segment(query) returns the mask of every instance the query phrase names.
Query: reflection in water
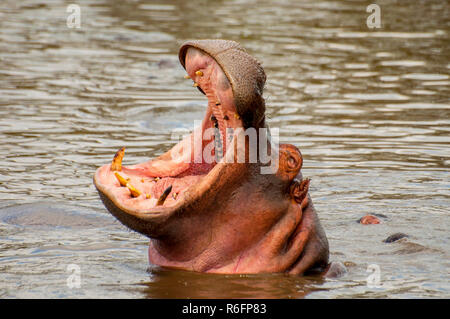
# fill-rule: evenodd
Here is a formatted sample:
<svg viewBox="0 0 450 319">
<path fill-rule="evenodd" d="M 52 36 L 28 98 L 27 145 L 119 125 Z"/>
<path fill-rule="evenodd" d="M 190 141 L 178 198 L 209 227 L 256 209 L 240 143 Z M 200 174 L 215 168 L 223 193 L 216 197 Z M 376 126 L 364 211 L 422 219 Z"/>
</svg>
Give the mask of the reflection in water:
<svg viewBox="0 0 450 319">
<path fill-rule="evenodd" d="M 143 284 L 146 287 L 145 292 L 147 298 L 228 298 L 232 294 L 233 298 L 302 298 L 311 291 L 317 290 L 316 286 L 320 286 L 323 281 L 317 278 L 305 277 L 296 277 L 280 274 L 252 275 L 228 275 L 204 274 L 175 270 L 170 270 L 158 268 L 150 270 L 150 281 Z"/>
<path fill-rule="evenodd" d="M 97 167 L 107 162 L 119 147 L 127 145 L 128 163 L 137 163 L 158 155 L 175 143 L 171 138 L 172 130 L 192 127 L 194 120 L 202 118 L 206 100 L 183 79 L 184 73 L 176 53 L 180 44 L 190 38 L 224 38 L 237 40 L 263 63 L 268 77 L 265 93 L 270 127 L 280 127 L 281 142 L 297 144 L 304 156 L 304 175 L 312 178 L 311 194 L 330 242 L 332 258 L 348 264 L 349 274 L 338 280 L 322 280 L 279 275 L 221 276 L 162 270 L 147 272 L 146 239 L 125 229 L 115 221 L 105 227 L 36 229 L 21 225 L 32 221 L 23 218 L 14 225 L 0 218 L 0 297 L 285 297 L 449 297 L 449 290 L 449 199 L 450 131 L 448 26 L 449 6 L 445 1 L 398 2 L 380 1 L 382 29 L 372 31 L 366 27 L 366 1 L 251 1 L 81 1 L 81 29 L 69 29 L 66 25 L 66 2 L 59 0 L 48 2 L 2 0 L 0 7 L 0 136 L 3 148 L 0 154 L 0 207 L 45 201 L 64 203 L 109 219 L 92 184 L 92 175 Z M 66 287 L 66 264 L 81 264 L 82 289 L 72 291 Z M 378 264 L 381 270 L 381 287 L 374 289 L 367 287 L 367 266 Z M 367 213 L 381 213 L 387 216 L 380 225 L 364 226 L 354 222 Z M 383 243 L 384 239 L 396 232 L 407 233 L 409 237 L 390 244 Z M 49 206 L 49 219 L 56 211 Z"/>
</svg>

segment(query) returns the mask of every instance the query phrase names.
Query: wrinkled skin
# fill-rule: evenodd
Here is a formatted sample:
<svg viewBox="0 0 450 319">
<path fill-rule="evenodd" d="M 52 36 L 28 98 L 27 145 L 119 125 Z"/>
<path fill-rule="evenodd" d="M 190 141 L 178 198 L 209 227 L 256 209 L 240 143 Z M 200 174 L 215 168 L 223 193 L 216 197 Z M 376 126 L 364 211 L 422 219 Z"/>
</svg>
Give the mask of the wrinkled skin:
<svg viewBox="0 0 450 319">
<path fill-rule="evenodd" d="M 149 253 L 150 262 L 157 265 L 201 272 L 222 273 L 248 273 L 281 272 L 300 275 L 312 272 L 324 272 L 328 266 L 328 243 L 308 192 L 309 180 L 303 178 L 300 171 L 303 161 L 301 153 L 295 146 L 286 144 L 279 145 L 279 150 L 262 134 L 257 134 L 259 148 L 268 146 L 273 161 L 278 158 L 278 167 L 270 174 L 262 174 L 261 169 L 270 165 L 259 160 L 255 162 L 250 160 L 253 149 L 246 143 L 240 143 L 245 128 L 266 128 L 264 113 L 265 106 L 262 94 L 266 77 L 260 64 L 235 42 L 222 40 L 200 40 L 185 43 L 180 50 L 180 61 L 197 87 L 208 99 L 208 104 L 202 125 L 194 132 L 202 134 L 215 127 L 222 135 L 208 135 L 200 142 L 201 150 L 211 155 L 209 160 L 202 158 L 196 162 L 195 146 L 190 148 L 197 140 L 193 133 L 160 157 L 141 164 L 113 168 L 143 194 L 133 197 L 127 187 L 120 185 L 109 164 L 98 169 L 94 177 L 94 182 L 107 209 L 126 226 L 150 238 Z M 160 206 L 161 196 L 165 190 L 170 193 Z M 226 128 L 234 128 L 234 134 L 227 136 Z M 245 161 L 240 161 L 237 154 L 244 154 Z"/>
</svg>

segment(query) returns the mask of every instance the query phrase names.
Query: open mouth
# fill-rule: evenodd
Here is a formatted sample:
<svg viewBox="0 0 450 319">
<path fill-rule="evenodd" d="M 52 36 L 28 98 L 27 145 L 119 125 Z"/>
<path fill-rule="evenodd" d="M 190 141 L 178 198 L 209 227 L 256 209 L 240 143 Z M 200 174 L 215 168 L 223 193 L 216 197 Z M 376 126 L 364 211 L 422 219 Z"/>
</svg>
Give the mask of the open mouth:
<svg viewBox="0 0 450 319">
<path fill-rule="evenodd" d="M 243 122 L 237 112 L 234 100 L 232 85 L 221 67 L 216 60 L 202 50 L 190 46 L 184 53 L 184 65 L 187 72 L 186 78 L 193 80 L 193 85 L 206 95 L 208 102 L 205 115 L 200 127 L 166 153 L 155 159 L 144 163 L 130 166 L 121 166 L 125 150 L 124 147 L 118 151 L 111 164 L 105 165 L 97 170 L 94 179 L 95 186 L 119 207 L 126 211 L 145 212 L 178 205 L 185 201 L 189 188 L 200 183 L 219 163 L 224 161 L 227 151 L 235 134 L 236 129 L 243 128 Z"/>
</svg>

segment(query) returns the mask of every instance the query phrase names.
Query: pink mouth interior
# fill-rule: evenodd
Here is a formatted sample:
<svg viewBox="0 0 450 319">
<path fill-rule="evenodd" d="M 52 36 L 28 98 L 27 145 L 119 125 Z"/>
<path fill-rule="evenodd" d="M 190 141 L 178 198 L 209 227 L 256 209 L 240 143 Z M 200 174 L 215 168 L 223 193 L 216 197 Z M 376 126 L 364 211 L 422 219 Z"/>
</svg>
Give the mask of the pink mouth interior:
<svg viewBox="0 0 450 319">
<path fill-rule="evenodd" d="M 227 143 L 227 128 L 242 128 L 242 121 L 237 115 L 233 97 L 232 87 L 224 72 L 214 59 L 202 51 L 195 48 L 189 48 L 186 54 L 185 64 L 187 73 L 190 77 L 206 95 L 208 102 L 206 113 L 201 125 L 199 134 L 202 138 L 202 154 L 205 147 L 217 146 L 211 148 L 211 160 L 207 161 L 203 158 L 194 160 L 194 148 L 190 147 L 193 140 L 193 135 L 180 142 L 168 152 L 156 159 L 143 163 L 127 167 L 123 166 L 119 174 L 142 194 L 134 198 L 127 187 L 121 186 L 109 164 L 99 168 L 96 174 L 96 182 L 127 209 L 148 209 L 157 206 L 158 199 L 168 187 L 172 185 L 172 189 L 161 206 L 167 207 L 172 206 L 182 199 L 186 190 L 208 174 L 217 163 L 218 155 L 225 156 Z M 205 130 L 217 128 L 221 134 L 216 134 L 204 135 Z M 183 154 L 183 161 L 173 160 L 173 155 L 179 152 Z"/>
</svg>

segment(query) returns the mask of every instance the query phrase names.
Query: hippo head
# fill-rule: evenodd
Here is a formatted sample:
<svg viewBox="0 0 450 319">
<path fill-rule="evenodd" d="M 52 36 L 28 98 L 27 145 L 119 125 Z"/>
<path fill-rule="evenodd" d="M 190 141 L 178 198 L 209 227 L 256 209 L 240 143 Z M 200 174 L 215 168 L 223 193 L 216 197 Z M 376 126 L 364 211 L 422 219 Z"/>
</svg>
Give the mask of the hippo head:
<svg viewBox="0 0 450 319">
<path fill-rule="evenodd" d="M 328 242 L 318 219 L 308 192 L 309 180 L 303 179 L 300 171 L 303 161 L 300 151 L 294 145 L 276 144 L 266 132 L 265 113 L 265 103 L 262 95 L 266 77 L 262 66 L 236 42 L 223 40 L 199 40 L 186 42 L 181 48 L 179 54 L 180 61 L 197 88 L 207 97 L 208 103 L 205 116 L 200 127 L 170 150 L 154 160 L 131 166 L 121 166 L 124 149 L 119 150 L 111 163 L 98 169 L 94 177 L 94 183 L 105 206 L 124 225 L 150 238 L 149 259 L 152 264 L 202 272 L 223 273 L 242 273 L 285 272 L 295 274 L 303 274 L 308 271 L 322 271 L 328 264 Z M 264 149 L 269 156 L 270 162 L 261 160 L 257 155 Z"/>
</svg>

